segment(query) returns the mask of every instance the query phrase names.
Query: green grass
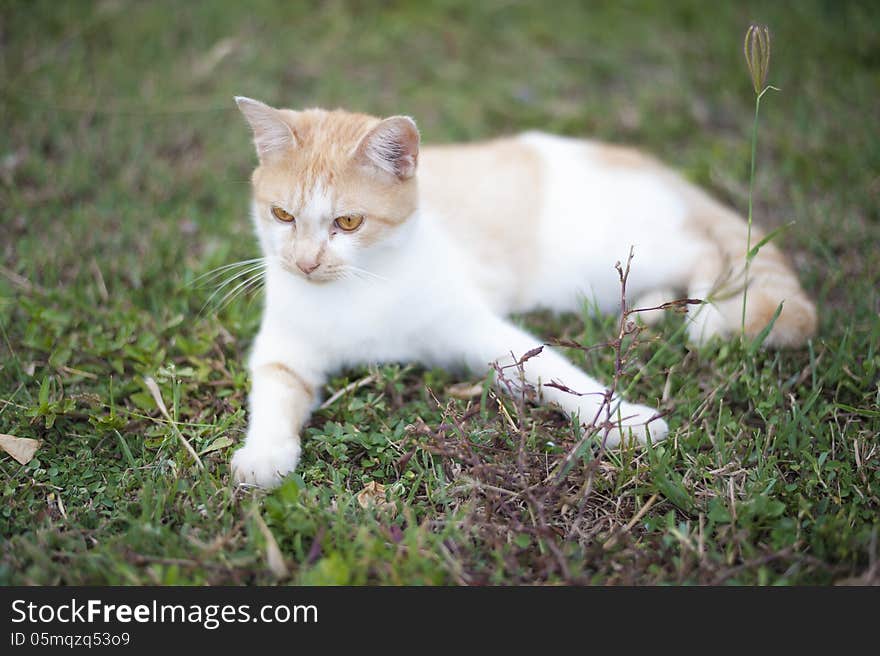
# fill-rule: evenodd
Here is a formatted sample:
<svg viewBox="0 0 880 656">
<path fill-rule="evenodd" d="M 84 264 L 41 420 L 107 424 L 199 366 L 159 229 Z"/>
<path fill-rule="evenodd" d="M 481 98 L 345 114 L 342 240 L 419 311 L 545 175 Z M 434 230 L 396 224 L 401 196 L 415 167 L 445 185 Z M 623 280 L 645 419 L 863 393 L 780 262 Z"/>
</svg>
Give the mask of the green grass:
<svg viewBox="0 0 880 656">
<path fill-rule="evenodd" d="M 823 2 L 759 3 L 594 3 L 443 2 L 427 3 L 31 2 L 0 1 L 0 432 L 43 440 L 35 459 L 25 466 L 0 455 L 0 583 L 76 584 L 217 583 L 795 583 L 878 582 L 877 531 L 880 506 L 880 257 L 878 91 L 880 60 L 877 4 Z M 218 315 L 200 311 L 211 291 L 190 283 L 205 270 L 258 254 L 247 216 L 252 146 L 231 97 L 238 93 L 289 106 L 332 106 L 417 117 L 426 142 L 471 139 L 531 128 L 610 139 L 650 149 L 742 212 L 746 208 L 754 94 L 742 54 L 742 34 L 753 19 L 771 25 L 774 51 L 767 82 L 781 88 L 762 104 L 755 189 L 755 221 L 769 228 L 796 221 L 779 239 L 820 308 L 821 330 L 807 349 L 751 355 L 733 341 L 695 349 L 684 343 L 675 316 L 643 334 L 624 380 L 634 401 L 659 404 L 670 413 L 671 440 L 651 450 L 583 455 L 557 488 L 543 481 L 549 467 L 574 443 L 572 428 L 556 413 L 482 395 L 469 401 L 454 399 L 451 374 L 408 366 L 382 366 L 373 380 L 316 413 L 304 433 L 304 458 L 295 476 L 272 494 L 234 490 L 227 463 L 244 432 L 247 378 L 243 363 L 259 321 L 260 298 L 239 299 Z M 543 335 L 599 344 L 615 335 L 615 319 L 538 316 L 521 320 Z M 274 578 L 255 513 L 261 515 L 285 557 L 290 576 Z M 608 349 L 571 356 L 606 378 L 614 372 L 614 353 Z M 385 485 L 388 504 L 362 509 L 355 497 L 371 480 Z M 155 377 L 175 425 L 163 418 L 143 381 Z M 371 372 L 346 371 L 328 385 L 328 394 Z M 183 448 L 177 430 L 201 453 L 202 471 Z"/>
</svg>

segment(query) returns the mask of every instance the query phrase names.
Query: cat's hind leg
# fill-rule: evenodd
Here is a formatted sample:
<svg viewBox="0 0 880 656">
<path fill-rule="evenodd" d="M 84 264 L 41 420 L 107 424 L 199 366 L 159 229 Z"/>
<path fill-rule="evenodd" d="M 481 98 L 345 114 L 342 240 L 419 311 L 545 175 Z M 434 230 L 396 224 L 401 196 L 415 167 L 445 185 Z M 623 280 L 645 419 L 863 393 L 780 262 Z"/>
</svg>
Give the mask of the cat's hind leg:
<svg viewBox="0 0 880 656">
<path fill-rule="evenodd" d="M 743 333 L 751 341 L 773 322 L 764 344 L 773 347 L 797 346 L 805 343 L 816 331 L 817 316 L 815 307 L 802 288 L 795 272 L 772 241 L 762 244 L 758 250 L 753 251 L 765 235 L 759 227 L 753 226 L 750 236 L 747 223 L 742 217 L 698 191 L 691 189 L 686 194 L 691 200 L 690 216 L 686 228 L 688 238 L 698 245 L 700 253 L 689 277 L 688 296 L 705 300 L 706 304 L 689 308 L 688 333 L 693 342 L 702 343 L 715 336 L 728 337 Z M 747 253 L 751 249 L 753 256 L 746 269 Z M 745 313 L 743 291 L 746 286 Z"/>
<path fill-rule="evenodd" d="M 688 296 L 706 301 L 703 305 L 689 307 L 687 333 L 693 343 L 702 344 L 716 336 L 726 338 L 744 332 L 747 339 L 752 340 L 773 322 L 764 344 L 773 347 L 799 346 L 815 333 L 817 320 L 815 307 L 803 291 L 794 272 L 790 269 L 779 251 L 771 244 L 766 244 L 750 265 L 747 279 L 743 258 L 734 264 L 731 257 L 709 259 L 699 267 L 688 290 Z M 744 297 L 743 290 L 747 281 L 747 290 Z"/>
</svg>

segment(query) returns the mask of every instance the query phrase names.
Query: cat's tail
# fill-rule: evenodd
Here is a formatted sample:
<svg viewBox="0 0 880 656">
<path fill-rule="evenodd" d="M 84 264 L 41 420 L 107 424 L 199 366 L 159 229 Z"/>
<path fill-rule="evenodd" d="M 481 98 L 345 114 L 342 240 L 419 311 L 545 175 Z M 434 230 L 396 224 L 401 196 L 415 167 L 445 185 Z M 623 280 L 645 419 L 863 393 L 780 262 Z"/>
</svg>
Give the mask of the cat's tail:
<svg viewBox="0 0 880 656">
<path fill-rule="evenodd" d="M 709 301 L 690 313 L 688 330 L 692 339 L 700 343 L 714 335 L 728 336 L 740 332 L 744 325 L 746 338 L 753 339 L 773 322 L 764 344 L 775 347 L 800 346 L 816 333 L 817 313 L 813 303 L 804 292 L 795 273 L 779 249 L 771 242 L 763 244 L 751 261 L 746 273 L 746 254 L 749 247 L 748 228 L 742 217 L 698 190 L 689 188 L 691 207 L 689 226 L 691 235 L 705 243 L 704 253 L 691 279 L 687 295 Z M 759 244 L 766 233 L 752 225 L 751 248 Z M 744 287 L 746 300 L 745 314 L 743 323 L 743 293 Z"/>
</svg>

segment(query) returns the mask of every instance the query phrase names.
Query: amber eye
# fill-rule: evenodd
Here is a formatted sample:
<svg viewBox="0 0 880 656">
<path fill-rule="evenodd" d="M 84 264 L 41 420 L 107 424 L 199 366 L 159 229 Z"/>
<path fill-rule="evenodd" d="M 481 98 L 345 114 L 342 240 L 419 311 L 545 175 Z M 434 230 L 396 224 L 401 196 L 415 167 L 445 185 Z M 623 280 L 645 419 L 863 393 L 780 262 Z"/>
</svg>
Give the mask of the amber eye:
<svg viewBox="0 0 880 656">
<path fill-rule="evenodd" d="M 288 223 L 295 221 L 295 217 L 281 208 L 274 205 L 271 209 L 273 216 L 280 221 Z"/>
<path fill-rule="evenodd" d="M 341 229 L 348 232 L 356 230 L 364 222 L 364 217 L 359 215 L 349 215 L 336 218 L 335 223 Z"/>
</svg>

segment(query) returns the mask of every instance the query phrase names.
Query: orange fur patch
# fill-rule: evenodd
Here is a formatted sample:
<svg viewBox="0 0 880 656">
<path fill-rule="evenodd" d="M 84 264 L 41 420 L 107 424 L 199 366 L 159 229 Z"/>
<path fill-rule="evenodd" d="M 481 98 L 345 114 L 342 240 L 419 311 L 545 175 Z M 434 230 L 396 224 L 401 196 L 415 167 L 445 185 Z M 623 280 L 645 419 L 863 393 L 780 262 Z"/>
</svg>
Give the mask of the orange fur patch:
<svg viewBox="0 0 880 656">
<path fill-rule="evenodd" d="M 610 167 L 618 167 L 634 169 L 649 169 L 660 170 L 664 168 L 660 162 L 651 156 L 635 149 L 630 147 L 602 143 L 597 145 L 595 153 L 600 159 L 602 163 Z"/>
<path fill-rule="evenodd" d="M 539 156 L 529 145 L 512 138 L 472 144 L 434 146 L 424 148 L 420 158 L 420 195 L 427 205 L 438 212 L 438 218 L 448 223 L 459 244 L 481 261 L 489 264 L 499 277 L 516 281 L 512 288 L 523 288 L 538 266 L 536 245 L 542 199 L 542 171 Z"/>
<path fill-rule="evenodd" d="M 305 381 L 302 377 L 289 367 L 280 363 L 272 363 L 259 366 L 254 373 L 266 374 L 279 379 L 289 386 L 294 387 L 298 387 L 305 391 L 310 397 L 314 397 L 315 391 L 313 387 Z"/>
</svg>

